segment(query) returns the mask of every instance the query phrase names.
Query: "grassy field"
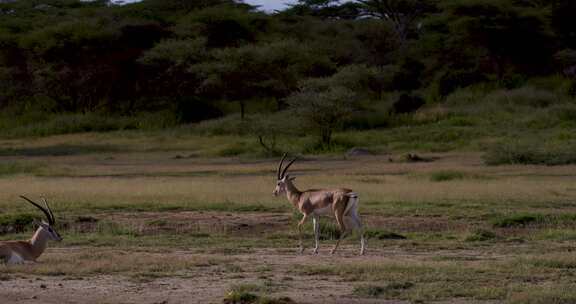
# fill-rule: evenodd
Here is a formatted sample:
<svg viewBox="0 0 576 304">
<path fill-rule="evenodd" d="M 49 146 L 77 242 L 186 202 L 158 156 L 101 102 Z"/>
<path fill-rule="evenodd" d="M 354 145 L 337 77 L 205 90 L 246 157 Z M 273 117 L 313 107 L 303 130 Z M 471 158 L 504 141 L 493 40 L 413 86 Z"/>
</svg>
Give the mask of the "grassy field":
<svg viewBox="0 0 576 304">
<path fill-rule="evenodd" d="M 40 214 L 17 196 L 23 194 L 32 198 L 47 197 L 54 208 L 64 242 L 51 244 L 38 263 L 8 267 L 0 265 L 0 295 L 12 303 L 236 303 L 576 303 L 576 258 L 573 243 L 576 239 L 576 166 L 501 165 L 486 166 L 481 152 L 420 152 L 421 162 L 406 161 L 405 152 L 352 157 L 336 153 L 321 156 L 307 155 L 292 168 L 298 188 L 346 186 L 360 193 L 361 211 L 369 235 L 367 255 L 359 258 L 357 237 L 347 238 L 342 250 L 334 256 L 328 255 L 336 234 L 335 226 L 328 220 L 323 223 L 320 255 L 297 255 L 296 214 L 285 198 L 272 198 L 277 159 L 254 156 L 221 157 L 221 149 L 250 139 L 220 136 L 148 134 L 137 132 L 128 133 L 63 135 L 39 138 L 2 140 L 0 146 L 0 239 L 26 239 L 32 234 L 31 217 Z M 312 246 L 311 227 L 306 227 L 308 247 Z M 19 225 L 25 230 L 5 232 Z"/>
</svg>

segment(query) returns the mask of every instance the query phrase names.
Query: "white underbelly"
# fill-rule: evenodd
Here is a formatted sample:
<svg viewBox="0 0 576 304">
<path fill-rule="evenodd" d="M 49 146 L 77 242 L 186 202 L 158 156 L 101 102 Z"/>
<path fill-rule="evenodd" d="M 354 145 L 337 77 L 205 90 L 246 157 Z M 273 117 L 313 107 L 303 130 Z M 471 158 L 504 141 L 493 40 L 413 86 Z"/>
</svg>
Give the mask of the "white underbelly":
<svg viewBox="0 0 576 304">
<path fill-rule="evenodd" d="M 327 207 L 316 209 L 315 209 L 313 213 L 318 216 L 334 216 L 334 214 L 332 210 L 331 206 L 327 206 Z"/>
<path fill-rule="evenodd" d="M 7 264 L 19 264 L 24 262 L 24 259 L 19 255 L 15 253 L 12 253 L 10 257 L 7 261 Z"/>
</svg>

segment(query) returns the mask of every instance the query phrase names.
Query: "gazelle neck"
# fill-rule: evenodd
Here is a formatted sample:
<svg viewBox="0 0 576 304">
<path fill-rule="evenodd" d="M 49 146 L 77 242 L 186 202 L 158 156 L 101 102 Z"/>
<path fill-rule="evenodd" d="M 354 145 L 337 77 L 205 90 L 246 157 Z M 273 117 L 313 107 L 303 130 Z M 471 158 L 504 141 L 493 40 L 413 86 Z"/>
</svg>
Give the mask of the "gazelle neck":
<svg viewBox="0 0 576 304">
<path fill-rule="evenodd" d="M 286 194 L 288 199 L 291 203 L 297 207 L 299 206 L 297 206 L 301 193 L 294 185 L 291 180 L 287 180 L 286 183 Z"/>
<path fill-rule="evenodd" d="M 29 241 L 32 248 L 32 253 L 36 259 L 38 257 L 46 250 L 47 244 L 49 238 L 49 234 L 46 230 L 41 227 L 39 227 L 36 231 L 33 236 Z"/>
</svg>

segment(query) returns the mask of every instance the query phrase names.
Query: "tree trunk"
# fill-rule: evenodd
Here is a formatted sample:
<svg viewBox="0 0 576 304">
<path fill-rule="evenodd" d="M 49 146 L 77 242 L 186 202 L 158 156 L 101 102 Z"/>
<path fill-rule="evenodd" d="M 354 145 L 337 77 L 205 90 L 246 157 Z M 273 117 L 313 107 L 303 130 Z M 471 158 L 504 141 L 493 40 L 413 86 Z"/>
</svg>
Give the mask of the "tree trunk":
<svg viewBox="0 0 576 304">
<path fill-rule="evenodd" d="M 241 120 L 244 120 L 245 114 L 245 103 L 244 101 L 240 101 L 240 108 Z"/>
<path fill-rule="evenodd" d="M 331 141 L 331 138 L 332 130 L 327 128 L 328 129 L 323 129 L 321 132 L 321 142 L 322 144 L 327 146 L 330 145 Z"/>
</svg>

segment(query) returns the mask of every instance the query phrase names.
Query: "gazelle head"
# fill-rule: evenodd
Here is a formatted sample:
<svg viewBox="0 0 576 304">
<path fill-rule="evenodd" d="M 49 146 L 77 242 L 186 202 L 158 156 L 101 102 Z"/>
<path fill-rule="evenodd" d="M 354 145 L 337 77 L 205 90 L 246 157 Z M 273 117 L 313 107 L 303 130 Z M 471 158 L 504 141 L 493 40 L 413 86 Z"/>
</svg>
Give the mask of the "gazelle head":
<svg viewBox="0 0 576 304">
<path fill-rule="evenodd" d="M 62 238 L 56 230 L 54 226 L 55 226 L 55 218 L 50 208 L 46 199 L 42 198 L 45 208 L 34 202 L 26 197 L 21 195 L 20 197 L 27 201 L 39 209 L 45 214 L 47 221 L 41 220 L 43 221 L 36 221 L 36 224 L 47 233 L 50 239 L 56 241 L 62 241 Z"/>
<path fill-rule="evenodd" d="M 285 153 L 282 158 L 279 165 L 277 172 L 277 181 L 276 186 L 273 192 L 273 196 L 277 196 L 286 192 L 288 183 L 289 183 L 296 178 L 292 177 L 286 174 L 289 167 L 296 161 L 297 157 L 296 157 L 291 161 L 290 161 L 286 167 L 282 170 L 282 166 L 287 154 Z"/>
</svg>

